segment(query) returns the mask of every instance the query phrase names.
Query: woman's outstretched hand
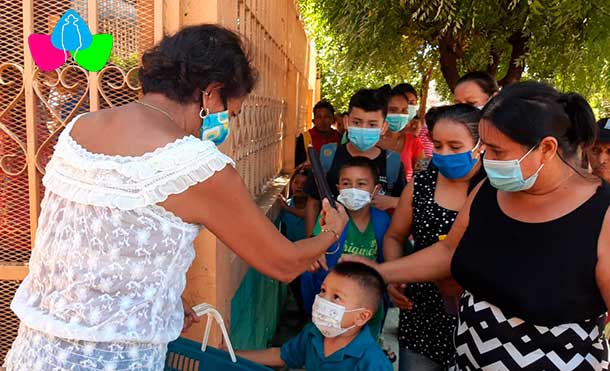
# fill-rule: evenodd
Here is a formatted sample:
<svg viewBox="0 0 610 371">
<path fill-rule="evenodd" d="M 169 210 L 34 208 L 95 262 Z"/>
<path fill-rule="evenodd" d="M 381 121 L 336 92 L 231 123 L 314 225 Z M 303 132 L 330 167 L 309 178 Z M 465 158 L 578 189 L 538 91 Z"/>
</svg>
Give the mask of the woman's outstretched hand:
<svg viewBox="0 0 610 371">
<path fill-rule="evenodd" d="M 321 226 L 333 232 L 338 236 L 341 235 L 349 219 L 349 218 L 343 206 L 336 202 L 336 209 L 330 206 L 329 200 L 324 199 L 322 203 L 322 217 L 320 222 Z"/>
<path fill-rule="evenodd" d="M 339 239 L 349 219 L 349 218 L 343 206 L 337 203 L 336 205 L 336 209 L 332 207 L 327 199 L 323 199 L 322 206 L 320 225 L 324 231 L 328 231 L 334 234 L 335 238 Z M 322 254 L 308 269 L 308 271 L 314 273 L 321 269 L 328 270 L 325 254 Z"/>
</svg>

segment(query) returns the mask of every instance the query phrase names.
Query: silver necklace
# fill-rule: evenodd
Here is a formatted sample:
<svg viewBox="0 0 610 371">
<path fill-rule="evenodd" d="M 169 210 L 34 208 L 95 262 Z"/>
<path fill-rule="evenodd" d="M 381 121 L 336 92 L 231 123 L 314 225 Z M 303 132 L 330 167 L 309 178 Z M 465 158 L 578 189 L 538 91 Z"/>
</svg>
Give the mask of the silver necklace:
<svg viewBox="0 0 610 371">
<path fill-rule="evenodd" d="M 140 101 L 135 101 L 135 103 L 145 106 L 149 108 L 157 111 L 163 114 L 171 121 L 175 124 L 178 125 L 177 123 L 168 112 L 160 108 L 150 104 Z"/>
</svg>

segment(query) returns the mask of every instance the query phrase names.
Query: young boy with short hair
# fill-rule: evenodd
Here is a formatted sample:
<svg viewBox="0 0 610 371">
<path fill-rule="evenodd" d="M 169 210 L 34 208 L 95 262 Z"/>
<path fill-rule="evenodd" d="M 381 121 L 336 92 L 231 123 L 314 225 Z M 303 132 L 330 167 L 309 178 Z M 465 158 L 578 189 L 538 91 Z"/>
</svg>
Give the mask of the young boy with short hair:
<svg viewBox="0 0 610 371">
<path fill-rule="evenodd" d="M 349 217 L 348 223 L 343 231 L 335 231 L 339 237 L 338 241 L 329 247 L 324 257 L 319 259 L 319 264 L 312 268 L 317 268 L 316 272 L 305 272 L 301 277 L 301 286 L 304 308 L 308 313 L 312 308 L 316 295 L 320 289 L 329 269 L 332 269 L 343 255 L 358 255 L 380 263 L 383 262 L 382 242 L 390 223 L 390 218 L 388 214 L 371 206 L 372 196 L 379 187 L 379 177 L 375 161 L 365 157 L 353 157 L 346 160 L 340 169 L 337 187 L 339 194 L 337 199 L 347 210 Z M 381 334 L 384 311 L 381 307 L 369 323 L 373 337 L 377 338 Z M 319 234 L 322 229 L 318 221 L 314 230 L 314 235 Z"/>
<path fill-rule="evenodd" d="M 382 277 L 375 269 L 361 263 L 351 262 L 343 262 L 336 265 L 323 282 L 320 292 L 316 297 L 312 316 L 313 324 L 309 324 L 294 338 L 279 348 L 272 348 L 260 351 L 245 351 L 237 352 L 239 356 L 261 364 L 278 367 L 286 365 L 290 368 L 304 368 L 308 371 L 326 370 L 339 371 L 391 371 L 393 368 L 386 356 L 370 333 L 367 324 L 373 316 L 379 305 L 385 289 L 385 284 Z"/>
</svg>

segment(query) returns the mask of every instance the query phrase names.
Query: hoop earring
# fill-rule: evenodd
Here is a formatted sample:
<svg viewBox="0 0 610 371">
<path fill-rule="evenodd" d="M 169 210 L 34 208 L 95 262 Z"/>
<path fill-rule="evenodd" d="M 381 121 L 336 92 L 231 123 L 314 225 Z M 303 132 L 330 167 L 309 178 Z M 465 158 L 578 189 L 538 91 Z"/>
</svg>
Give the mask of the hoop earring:
<svg viewBox="0 0 610 371">
<path fill-rule="evenodd" d="M 209 109 L 207 108 L 202 107 L 199 114 L 200 118 L 204 119 L 205 117 L 209 115 Z"/>
</svg>

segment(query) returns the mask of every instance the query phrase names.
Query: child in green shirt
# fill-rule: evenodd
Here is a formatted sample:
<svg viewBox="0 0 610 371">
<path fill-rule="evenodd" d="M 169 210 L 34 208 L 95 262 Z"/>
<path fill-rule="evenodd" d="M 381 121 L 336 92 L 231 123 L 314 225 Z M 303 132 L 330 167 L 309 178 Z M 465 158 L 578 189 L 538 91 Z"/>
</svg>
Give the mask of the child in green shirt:
<svg viewBox="0 0 610 371">
<path fill-rule="evenodd" d="M 350 218 L 348 224 L 337 242 L 331 246 L 313 269 L 318 268 L 315 273 L 306 273 L 302 275 L 301 282 L 305 309 L 310 311 L 314 301 L 315 295 L 320 289 L 321 285 L 329 270 L 335 266 L 342 255 L 359 255 L 378 262 L 383 262 L 382 245 L 383 238 L 389 226 L 390 218 L 387 213 L 374 208 L 370 205 L 372 197 L 378 189 L 379 180 L 377 167 L 373 161 L 365 157 L 352 157 L 340 169 L 337 187 L 339 191 L 338 201 L 347 209 Z M 377 338 L 381 332 L 382 319 L 385 315 L 382 304 L 369 323 L 369 327 L 373 336 Z M 319 221 L 314 230 L 314 235 L 320 234 L 321 229 Z"/>
</svg>

